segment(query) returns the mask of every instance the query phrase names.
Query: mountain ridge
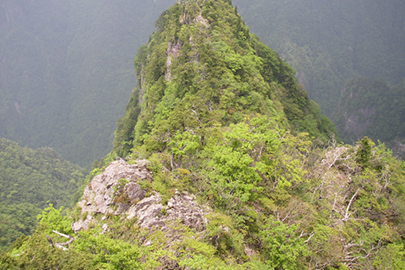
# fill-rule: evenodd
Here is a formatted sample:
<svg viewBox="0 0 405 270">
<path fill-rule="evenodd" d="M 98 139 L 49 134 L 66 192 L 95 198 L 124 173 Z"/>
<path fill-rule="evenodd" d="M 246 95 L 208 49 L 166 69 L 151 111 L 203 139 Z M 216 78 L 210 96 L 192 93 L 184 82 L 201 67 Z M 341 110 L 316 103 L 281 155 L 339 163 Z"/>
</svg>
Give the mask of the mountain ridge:
<svg viewBox="0 0 405 270">
<path fill-rule="evenodd" d="M 138 79 L 137 86 L 132 94 L 124 116 L 118 123 L 113 149 L 119 156 L 124 156 L 128 153 L 132 143 L 141 144 L 146 140 L 141 137 L 154 132 L 152 127 L 147 127 L 147 122 L 170 118 L 171 110 L 176 110 L 176 106 L 186 99 L 201 99 L 194 101 L 205 105 L 205 111 L 210 114 L 217 114 L 217 122 L 225 125 L 242 120 L 244 115 L 258 113 L 270 116 L 280 115 L 281 123 L 293 126 L 296 130 L 309 132 L 311 136 L 329 138 L 335 132 L 332 124 L 321 114 L 318 106 L 310 101 L 305 91 L 297 82 L 294 76 L 295 71 L 274 52 L 259 42 L 255 36 L 250 34 L 249 30 L 236 12 L 224 14 L 224 18 L 211 18 L 209 13 L 199 6 L 196 14 L 175 15 L 176 4 L 169 13 L 163 13 L 156 23 L 157 30 L 150 38 L 149 43 L 141 48 L 134 62 Z M 196 105 L 192 108 L 182 108 L 196 113 Z M 197 1 L 191 5 L 204 5 Z M 160 126 L 157 122 L 152 125 Z"/>
<path fill-rule="evenodd" d="M 390 151 L 366 137 L 353 146 L 339 144 L 330 134 L 331 126 L 297 83 L 291 68 L 279 59 L 278 55 L 260 43 L 249 31 L 228 0 L 181 0 L 162 14 L 156 22 L 157 30 L 140 50 L 135 61 L 139 82 L 129 101 L 124 117 L 119 121 L 113 151 L 95 166 L 88 178 L 89 183 L 82 186 L 82 200 L 65 216 L 51 206 L 40 215 L 37 230 L 32 236 L 18 240 L 0 259 L 0 267 L 10 269 L 50 268 L 67 269 L 283 269 L 404 269 L 405 163 L 393 158 Z M 145 228 L 146 212 L 150 214 Z"/>
</svg>

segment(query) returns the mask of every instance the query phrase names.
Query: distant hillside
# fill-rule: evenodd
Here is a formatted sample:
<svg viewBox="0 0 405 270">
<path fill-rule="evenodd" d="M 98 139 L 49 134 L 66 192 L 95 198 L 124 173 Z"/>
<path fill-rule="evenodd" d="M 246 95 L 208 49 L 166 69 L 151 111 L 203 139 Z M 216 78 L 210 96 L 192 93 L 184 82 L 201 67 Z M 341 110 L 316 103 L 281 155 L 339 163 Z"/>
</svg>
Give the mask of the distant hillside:
<svg viewBox="0 0 405 270">
<path fill-rule="evenodd" d="M 389 147 L 393 149 L 395 154 L 399 156 L 405 157 L 405 153 L 403 145 L 405 141 L 405 82 L 392 87 L 390 87 L 385 81 L 376 79 L 369 79 L 362 77 L 363 78 L 354 79 L 346 84 L 341 97 L 336 111 L 333 117 L 333 119 L 339 132 L 339 137 L 344 141 L 352 144 L 364 136 L 368 136 L 376 141 L 386 142 Z"/>
<path fill-rule="evenodd" d="M 58 208 L 62 206 L 69 207 L 71 202 L 71 198 L 84 178 L 85 170 L 67 161 L 63 161 L 58 153 L 49 148 L 40 148 L 36 150 L 21 147 L 17 144 L 8 140 L 0 139 L 0 247 L 0 251 L 5 249 L 8 245 L 18 237 L 22 235 L 30 235 L 35 229 L 38 214 L 50 203 Z"/>
<path fill-rule="evenodd" d="M 34 148 L 48 146 L 57 150 L 64 158 L 88 167 L 94 159 L 99 158 L 110 151 L 116 119 L 120 116 L 135 82 L 135 76 L 133 70 L 133 60 L 138 46 L 146 42 L 149 34 L 153 28 L 153 22 L 160 12 L 173 2 L 168 0 L 152 1 L 78 1 L 44 0 L 34 1 L 6 0 L 0 4 L 0 136 Z"/>
</svg>

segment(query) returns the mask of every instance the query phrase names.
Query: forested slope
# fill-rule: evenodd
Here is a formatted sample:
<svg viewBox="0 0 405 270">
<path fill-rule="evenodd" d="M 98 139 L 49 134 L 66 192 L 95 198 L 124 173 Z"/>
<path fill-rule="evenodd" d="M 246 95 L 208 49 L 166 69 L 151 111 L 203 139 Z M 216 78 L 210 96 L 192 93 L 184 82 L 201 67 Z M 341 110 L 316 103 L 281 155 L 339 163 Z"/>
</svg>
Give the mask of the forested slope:
<svg viewBox="0 0 405 270">
<path fill-rule="evenodd" d="M 18 144 L 8 140 L 0 139 L 0 245 L 0 250 L 4 250 L 8 245 L 18 237 L 22 235 L 30 235 L 35 229 L 38 214 L 50 203 L 57 207 L 63 206 L 68 208 L 71 203 L 71 197 L 76 191 L 78 187 L 83 181 L 85 172 L 82 168 L 69 162 L 61 160 L 60 155 L 50 148 L 42 148 L 35 150 L 18 146 Z"/>
<path fill-rule="evenodd" d="M 405 163 L 392 157 L 392 153 L 381 144 L 375 145 L 367 136 L 353 146 L 338 144 L 331 135 L 332 128 L 296 81 L 291 68 L 252 34 L 230 2 L 225 0 L 185 0 L 178 3 L 163 13 L 156 22 L 156 29 L 145 46 L 141 47 L 135 60 L 138 82 L 116 131 L 113 152 L 103 160 L 108 163 L 118 154 L 121 158 L 92 171 L 93 180 L 84 189 L 82 200 L 67 216 L 62 217 L 57 209 L 50 207 L 43 212 L 37 231 L 31 236 L 17 241 L 0 259 L 0 267 L 10 269 L 284 269 L 403 269 L 405 265 L 404 227 Z M 182 201 L 185 215 L 175 215 Z M 194 219 L 193 210 L 198 211 L 198 218 Z"/>
</svg>

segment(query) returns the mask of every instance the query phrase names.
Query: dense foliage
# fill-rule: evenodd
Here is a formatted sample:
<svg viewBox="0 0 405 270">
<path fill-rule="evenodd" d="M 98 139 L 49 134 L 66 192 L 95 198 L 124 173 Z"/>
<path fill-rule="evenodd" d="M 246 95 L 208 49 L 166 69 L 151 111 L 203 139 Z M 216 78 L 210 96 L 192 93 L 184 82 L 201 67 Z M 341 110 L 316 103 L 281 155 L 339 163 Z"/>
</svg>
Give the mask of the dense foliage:
<svg viewBox="0 0 405 270">
<path fill-rule="evenodd" d="M 79 167 L 61 159 L 58 153 L 49 148 L 43 148 L 35 150 L 20 147 L 15 143 L 4 139 L 0 139 L 0 250 L 2 250 L 18 237 L 23 234 L 26 235 L 33 233 L 36 223 L 36 217 L 49 202 L 57 206 L 70 206 L 71 198 L 72 194 L 76 191 L 80 182 L 84 177 L 84 170 Z"/>
<path fill-rule="evenodd" d="M 91 229 L 75 234 L 70 227 L 71 222 L 80 218 L 75 210 L 69 213 L 70 218 L 61 216 L 59 211 L 50 206 L 42 213 L 37 231 L 31 236 L 17 240 L 9 251 L 0 258 L 0 269 L 257 269 L 403 269 L 405 265 L 405 245 L 403 237 L 405 228 L 404 188 L 405 164 L 393 158 L 383 145 L 375 146 L 371 139 L 365 138 L 354 147 L 331 144 L 326 148 L 318 148 L 303 134 L 294 137 L 264 119 L 257 118 L 247 123 L 243 122 L 231 126 L 226 134 L 217 133 L 212 136 L 213 141 L 204 150 L 183 154 L 181 161 L 182 168 L 170 171 L 170 161 L 151 157 L 154 179 L 151 186 L 162 194 L 172 196 L 175 189 L 197 193 L 201 203 L 210 205 L 206 231 L 196 232 L 181 224 L 172 228 L 177 234 L 176 241 L 169 242 L 164 233 L 159 230 L 151 234 L 146 230 L 140 230 L 135 219 L 130 220 L 119 216 L 94 216 L 96 221 Z M 51 231 L 66 234 L 73 240 L 66 251 L 50 244 L 46 237 L 51 237 L 54 244 L 68 241 Z M 146 241 L 152 243 L 146 246 L 139 244 Z M 254 132 L 245 132 L 250 127 Z"/>
</svg>

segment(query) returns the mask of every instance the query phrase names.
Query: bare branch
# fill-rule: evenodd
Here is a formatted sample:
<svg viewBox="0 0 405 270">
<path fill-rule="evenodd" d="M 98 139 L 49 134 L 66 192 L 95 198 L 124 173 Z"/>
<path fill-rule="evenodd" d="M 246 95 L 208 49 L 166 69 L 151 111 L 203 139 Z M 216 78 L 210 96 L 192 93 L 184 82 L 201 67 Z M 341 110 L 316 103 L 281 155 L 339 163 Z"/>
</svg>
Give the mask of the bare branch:
<svg viewBox="0 0 405 270">
<path fill-rule="evenodd" d="M 74 238 L 72 236 L 61 233 L 55 230 L 52 230 L 52 232 L 62 237 L 70 239 L 66 242 L 62 243 L 57 243 L 53 244 L 53 242 L 52 238 L 47 235 L 45 235 L 49 244 L 52 246 L 54 246 L 61 249 L 65 251 L 69 250 L 63 246 L 69 245 L 73 242 Z"/>
<path fill-rule="evenodd" d="M 341 220 L 348 220 L 351 214 L 349 212 L 351 206 L 354 200 L 357 196 L 359 191 L 361 190 L 359 188 L 354 195 L 352 197 L 346 209 L 346 212 L 344 218 Z"/>
<path fill-rule="evenodd" d="M 52 231 L 52 232 L 59 235 L 60 236 L 64 237 L 65 238 L 69 238 L 67 239 L 73 238 L 71 236 L 61 233 L 57 232 L 59 231 L 53 230 Z"/>
<path fill-rule="evenodd" d="M 189 111 L 193 112 L 195 116 L 195 119 L 201 124 L 202 124 L 200 118 L 199 120 L 198 115 L 196 111 L 192 109 L 189 109 Z"/>
<path fill-rule="evenodd" d="M 314 236 L 314 232 L 311 232 L 311 233 L 308 239 L 304 241 L 304 243 L 308 243 L 313 236 Z"/>
<path fill-rule="evenodd" d="M 335 207 L 337 199 L 338 194 L 336 192 L 334 202 L 331 210 L 329 219 L 333 218 L 332 217 L 332 214 L 334 210 L 335 212 Z"/>
</svg>

